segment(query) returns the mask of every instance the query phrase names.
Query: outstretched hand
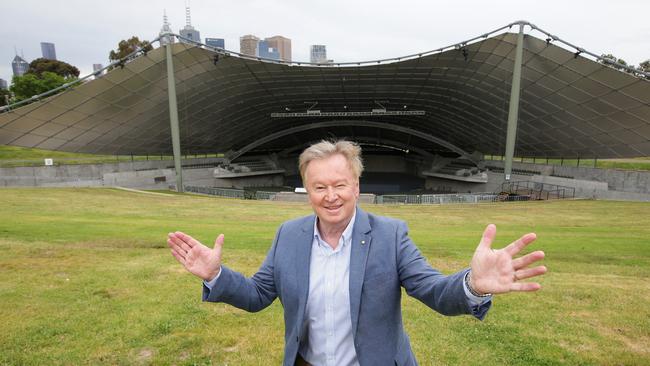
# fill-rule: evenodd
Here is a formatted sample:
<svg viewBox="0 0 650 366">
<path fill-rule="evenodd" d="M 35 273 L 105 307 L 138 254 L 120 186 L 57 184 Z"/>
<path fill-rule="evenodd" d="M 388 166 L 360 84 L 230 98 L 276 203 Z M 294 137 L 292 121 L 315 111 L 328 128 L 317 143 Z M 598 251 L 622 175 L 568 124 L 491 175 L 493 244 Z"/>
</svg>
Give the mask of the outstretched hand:
<svg viewBox="0 0 650 366">
<path fill-rule="evenodd" d="M 540 283 L 530 282 L 520 282 L 522 280 L 544 274 L 548 270 L 542 265 L 529 269 L 530 265 L 544 258 L 544 251 L 536 251 L 515 259 L 513 257 L 536 239 L 536 235 L 532 233 L 526 234 L 502 249 L 492 249 L 491 246 L 496 234 L 496 226 L 490 223 L 485 230 L 471 262 L 471 269 L 470 286 L 479 293 L 490 293 L 495 294 L 516 291 L 535 291 L 541 288 Z"/>
<path fill-rule="evenodd" d="M 224 235 L 220 234 L 217 238 L 213 249 L 212 250 L 190 236 L 180 232 L 169 233 L 167 243 L 171 249 L 171 253 L 176 259 L 180 263 L 191 273 L 207 281 L 211 280 L 219 273 L 221 266 L 222 249 L 224 241 Z"/>
</svg>

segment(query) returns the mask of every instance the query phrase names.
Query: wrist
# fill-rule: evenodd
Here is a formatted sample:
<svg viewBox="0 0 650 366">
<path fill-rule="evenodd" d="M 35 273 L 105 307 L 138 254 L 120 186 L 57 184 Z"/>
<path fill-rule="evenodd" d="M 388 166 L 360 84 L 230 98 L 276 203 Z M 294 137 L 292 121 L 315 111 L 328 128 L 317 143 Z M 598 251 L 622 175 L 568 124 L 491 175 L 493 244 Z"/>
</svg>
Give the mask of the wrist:
<svg viewBox="0 0 650 366">
<path fill-rule="evenodd" d="M 203 277 L 203 280 L 209 282 L 213 280 L 218 277 L 219 277 L 221 270 L 221 266 L 219 266 L 216 270 L 211 272 L 206 275 L 208 276 Z"/>
<path fill-rule="evenodd" d="M 472 283 L 472 275 L 471 277 L 472 272 L 471 269 L 466 273 L 465 278 L 465 284 L 469 292 L 473 295 L 477 297 L 488 297 L 493 295 L 490 293 L 484 293 L 480 291 L 476 290 L 476 288 Z"/>
</svg>

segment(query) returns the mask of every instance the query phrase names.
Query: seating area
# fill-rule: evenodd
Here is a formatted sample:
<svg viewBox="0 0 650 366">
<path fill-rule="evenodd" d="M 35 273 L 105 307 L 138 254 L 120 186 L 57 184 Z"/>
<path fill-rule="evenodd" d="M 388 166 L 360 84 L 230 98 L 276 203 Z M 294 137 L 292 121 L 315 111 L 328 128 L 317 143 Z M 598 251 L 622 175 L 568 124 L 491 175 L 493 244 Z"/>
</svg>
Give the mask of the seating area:
<svg viewBox="0 0 650 366">
<path fill-rule="evenodd" d="M 256 159 L 250 158 L 248 159 L 240 159 L 235 163 L 231 162 L 218 164 L 215 168 L 214 173 L 214 178 L 229 178 L 254 175 L 273 174 L 284 173 L 284 169 L 279 169 L 273 161 L 269 159 Z"/>
<path fill-rule="evenodd" d="M 475 163 L 464 159 L 454 159 L 439 167 L 432 167 L 432 170 L 422 172 L 423 175 L 428 176 L 453 180 L 478 183 L 487 183 L 487 174 L 477 167 Z"/>
</svg>

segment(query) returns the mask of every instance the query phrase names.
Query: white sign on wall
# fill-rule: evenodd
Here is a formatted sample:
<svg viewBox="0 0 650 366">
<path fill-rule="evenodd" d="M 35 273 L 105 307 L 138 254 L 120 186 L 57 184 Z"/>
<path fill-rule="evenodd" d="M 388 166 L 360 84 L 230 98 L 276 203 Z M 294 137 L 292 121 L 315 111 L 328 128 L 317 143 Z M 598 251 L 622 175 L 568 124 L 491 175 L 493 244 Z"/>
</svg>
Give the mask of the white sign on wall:
<svg viewBox="0 0 650 366">
<path fill-rule="evenodd" d="M 53 159 L 51 158 L 48 158 L 44 159 L 44 162 L 46 166 L 52 166 L 53 164 Z"/>
</svg>

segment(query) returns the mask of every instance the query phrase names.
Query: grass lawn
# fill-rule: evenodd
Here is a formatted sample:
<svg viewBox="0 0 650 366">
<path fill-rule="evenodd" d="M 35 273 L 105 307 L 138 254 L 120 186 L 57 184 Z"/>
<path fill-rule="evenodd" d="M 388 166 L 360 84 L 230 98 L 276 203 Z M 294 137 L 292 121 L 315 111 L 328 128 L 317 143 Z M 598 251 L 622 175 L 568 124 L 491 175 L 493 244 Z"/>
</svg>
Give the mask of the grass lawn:
<svg viewBox="0 0 650 366">
<path fill-rule="evenodd" d="M 225 232 L 224 263 L 250 276 L 262 262 L 279 222 L 311 212 L 305 204 L 234 200 L 190 195 L 155 195 L 107 189 L 0 189 L 0 365 L 157 364 L 280 365 L 283 348 L 282 310 L 279 301 L 260 313 L 249 314 L 224 304 L 201 303 L 200 296 L 201 284 L 176 263 L 165 246 L 166 232 L 180 229 L 211 245 L 218 232 Z M 497 244 L 504 245 L 525 232 L 536 231 L 539 239 L 531 249 L 545 249 L 548 274 L 541 280 L 544 287 L 539 293 L 497 296 L 485 322 L 466 317 L 443 318 L 412 298 L 403 297 L 404 320 L 420 365 L 650 365 L 650 204 L 633 202 L 579 201 L 562 201 L 440 206 L 363 206 L 368 211 L 407 220 L 412 236 L 430 263 L 448 274 L 467 265 L 484 226 L 492 222 L 498 225 Z"/>
<path fill-rule="evenodd" d="M 161 155 L 104 155 L 65 152 L 61 151 L 54 151 L 14 146 L 0 145 L 0 167 L 44 166 L 44 159 L 49 158 L 53 159 L 53 165 L 86 164 L 92 164 L 113 163 L 133 161 L 160 160 L 173 160 L 173 156 Z M 190 158 L 217 157 L 223 155 L 217 154 L 202 154 L 200 155 L 184 155 L 183 158 Z"/>
<path fill-rule="evenodd" d="M 74 153 L 13 146 L 0 145 L 0 167 L 39 166 L 44 166 L 44 158 L 52 158 L 54 165 L 77 164 L 93 164 L 151 160 L 173 160 L 173 156 L 149 155 L 138 156 L 122 155 L 123 156 Z M 650 156 L 624 159 L 601 159 L 596 161 L 596 168 L 607 169 L 636 170 L 645 171 L 650 170 Z M 555 165 L 594 167 L 594 161 L 590 159 L 584 159 L 580 161 L 573 159 L 550 159 L 547 163 Z M 223 154 L 211 153 L 212 154 L 184 155 L 184 158 L 223 157 Z M 547 159 L 524 158 L 523 162 L 545 164 Z M 487 159 L 502 160 L 501 156 L 486 156 Z M 518 156 L 515 161 L 522 161 Z"/>
</svg>

